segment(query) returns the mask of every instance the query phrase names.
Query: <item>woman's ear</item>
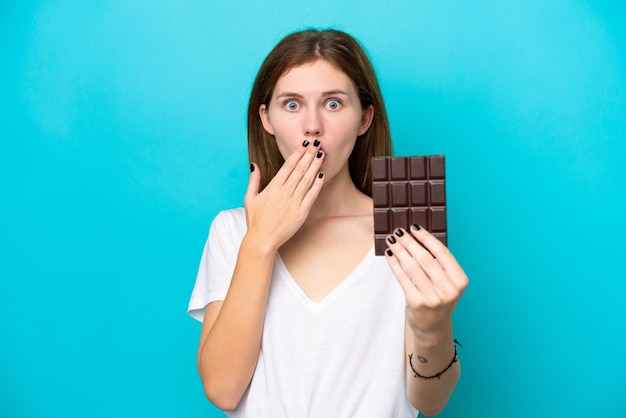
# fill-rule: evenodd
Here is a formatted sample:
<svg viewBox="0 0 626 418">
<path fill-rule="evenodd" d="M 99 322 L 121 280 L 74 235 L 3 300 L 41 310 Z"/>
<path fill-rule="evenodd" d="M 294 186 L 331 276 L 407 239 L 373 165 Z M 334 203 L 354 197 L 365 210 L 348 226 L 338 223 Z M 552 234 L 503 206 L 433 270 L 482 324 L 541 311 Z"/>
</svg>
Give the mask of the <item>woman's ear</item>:
<svg viewBox="0 0 626 418">
<path fill-rule="evenodd" d="M 270 135 L 274 135 L 274 131 L 270 121 L 267 106 L 263 103 L 259 108 L 259 115 L 264 128 Z"/>
<path fill-rule="evenodd" d="M 358 136 L 365 134 L 371 125 L 372 121 L 373 121 L 374 111 L 373 105 L 369 105 L 367 109 L 364 110 L 362 115 L 361 126 L 358 133 Z"/>
</svg>

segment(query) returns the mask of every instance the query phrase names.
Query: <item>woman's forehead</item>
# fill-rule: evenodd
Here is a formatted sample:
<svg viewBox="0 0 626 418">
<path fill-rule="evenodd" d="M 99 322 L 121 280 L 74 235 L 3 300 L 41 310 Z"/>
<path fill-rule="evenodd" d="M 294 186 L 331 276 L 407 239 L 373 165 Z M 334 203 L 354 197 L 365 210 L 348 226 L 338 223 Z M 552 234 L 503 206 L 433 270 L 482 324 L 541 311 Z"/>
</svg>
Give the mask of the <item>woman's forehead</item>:
<svg viewBox="0 0 626 418">
<path fill-rule="evenodd" d="M 356 94 L 356 89 L 353 82 L 346 73 L 331 63 L 322 59 L 290 68 L 279 78 L 274 89 L 274 96 L 282 95 L 287 92 L 295 93 L 300 95 L 321 93 L 329 91 L 343 91 L 349 94 Z"/>
</svg>

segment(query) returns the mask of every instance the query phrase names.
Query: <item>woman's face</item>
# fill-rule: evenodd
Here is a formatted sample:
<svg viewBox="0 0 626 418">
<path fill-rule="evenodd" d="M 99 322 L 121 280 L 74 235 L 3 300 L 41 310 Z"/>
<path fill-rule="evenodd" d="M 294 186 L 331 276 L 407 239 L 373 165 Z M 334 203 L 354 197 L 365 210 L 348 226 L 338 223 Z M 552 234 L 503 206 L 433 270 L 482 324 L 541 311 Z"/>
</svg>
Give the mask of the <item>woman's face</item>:
<svg viewBox="0 0 626 418">
<path fill-rule="evenodd" d="M 370 126 L 374 112 L 372 105 L 364 111 L 361 107 L 359 98 L 352 80 L 342 71 L 325 60 L 320 59 L 311 63 L 292 68 L 279 79 L 275 87 L 269 104 L 260 106 L 259 112 L 265 130 L 274 136 L 282 156 L 286 159 L 305 139 L 312 142 L 317 138 L 321 143 L 321 148 L 325 153 L 325 160 L 322 166 L 327 181 L 344 169 L 348 171 L 347 163 L 356 141 L 357 136 L 364 134 Z"/>
</svg>

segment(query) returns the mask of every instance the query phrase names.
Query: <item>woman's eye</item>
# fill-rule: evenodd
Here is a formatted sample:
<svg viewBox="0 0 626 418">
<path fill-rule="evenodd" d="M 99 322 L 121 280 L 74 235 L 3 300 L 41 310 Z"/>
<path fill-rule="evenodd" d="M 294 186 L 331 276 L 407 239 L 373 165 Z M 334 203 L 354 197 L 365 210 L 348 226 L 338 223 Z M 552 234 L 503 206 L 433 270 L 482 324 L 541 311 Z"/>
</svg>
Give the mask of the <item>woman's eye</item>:
<svg viewBox="0 0 626 418">
<path fill-rule="evenodd" d="M 296 102 L 294 101 L 290 101 L 286 103 L 285 102 L 285 106 L 288 110 L 293 111 L 298 110 L 299 106 L 300 105 Z"/>
<path fill-rule="evenodd" d="M 329 100 L 326 105 L 328 109 L 333 110 L 338 110 L 341 106 L 341 102 L 337 100 Z"/>
</svg>

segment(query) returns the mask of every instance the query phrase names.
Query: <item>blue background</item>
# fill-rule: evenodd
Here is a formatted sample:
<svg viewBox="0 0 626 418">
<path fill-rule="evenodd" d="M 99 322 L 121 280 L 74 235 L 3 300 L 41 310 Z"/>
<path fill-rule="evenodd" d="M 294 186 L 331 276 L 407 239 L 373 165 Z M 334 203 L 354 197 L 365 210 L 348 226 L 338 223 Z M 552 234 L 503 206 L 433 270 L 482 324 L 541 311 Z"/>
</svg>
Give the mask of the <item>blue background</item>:
<svg viewBox="0 0 626 418">
<path fill-rule="evenodd" d="M 0 91 L 0 417 L 222 417 L 204 397 L 194 364 L 200 327 L 185 312 L 209 224 L 219 210 L 241 205 L 248 173 L 244 115 L 252 81 L 263 58 L 279 39 L 296 28 L 333 26 L 351 32 L 365 44 L 378 71 L 391 122 L 396 155 L 442 153 L 447 155 L 450 246 L 472 280 L 455 314 L 456 336 L 462 343 L 463 376 L 443 417 L 625 417 L 626 405 L 624 232 L 626 105 L 626 5 L 619 1 L 533 0 L 503 1 L 319 1 L 315 2 L 113 1 L 6 1 L 0 6 L 1 72 Z"/>
</svg>

